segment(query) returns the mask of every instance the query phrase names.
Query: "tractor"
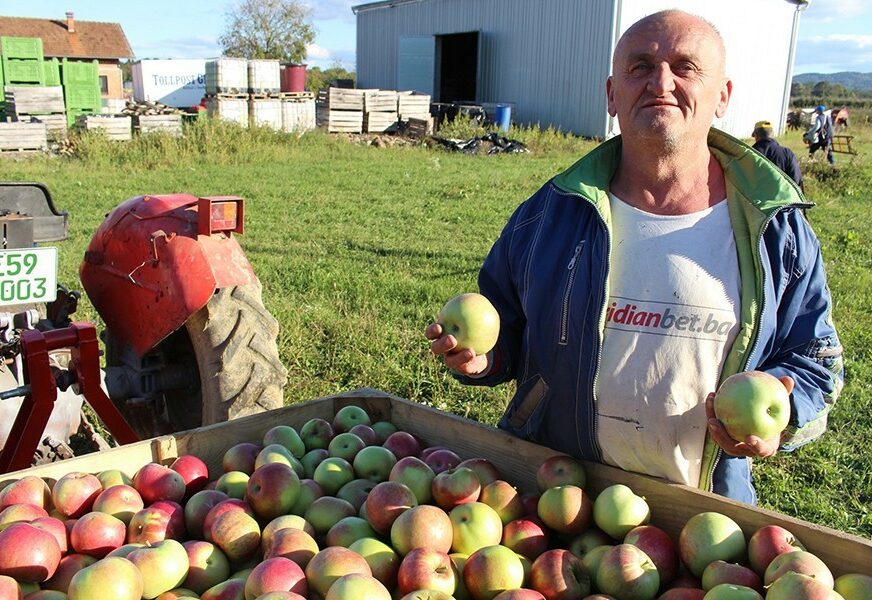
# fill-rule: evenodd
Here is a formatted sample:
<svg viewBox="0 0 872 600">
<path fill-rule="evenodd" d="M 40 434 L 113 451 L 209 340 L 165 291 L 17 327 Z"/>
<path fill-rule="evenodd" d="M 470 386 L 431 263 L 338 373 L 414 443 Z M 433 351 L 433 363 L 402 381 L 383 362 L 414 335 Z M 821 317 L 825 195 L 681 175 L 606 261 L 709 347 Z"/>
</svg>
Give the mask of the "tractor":
<svg viewBox="0 0 872 600">
<path fill-rule="evenodd" d="M 3 244 L 0 253 L 0 395 L 0 473 L 72 455 L 69 440 L 76 433 L 97 450 L 108 446 L 81 409 L 85 400 L 119 444 L 205 425 L 281 406 L 287 372 L 279 358 L 276 342 L 278 323 L 263 305 L 260 284 L 234 235 L 244 233 L 244 201 L 236 197 L 197 197 L 185 194 L 137 196 L 112 209 L 92 237 L 78 271 L 83 289 L 106 326 L 98 338 L 94 325 L 70 320 L 81 294 L 56 284 L 57 248 L 34 245 L 67 239 L 68 214 L 57 210 L 47 187 L 37 183 L 4 183 L 0 185 L 0 222 Z"/>
</svg>

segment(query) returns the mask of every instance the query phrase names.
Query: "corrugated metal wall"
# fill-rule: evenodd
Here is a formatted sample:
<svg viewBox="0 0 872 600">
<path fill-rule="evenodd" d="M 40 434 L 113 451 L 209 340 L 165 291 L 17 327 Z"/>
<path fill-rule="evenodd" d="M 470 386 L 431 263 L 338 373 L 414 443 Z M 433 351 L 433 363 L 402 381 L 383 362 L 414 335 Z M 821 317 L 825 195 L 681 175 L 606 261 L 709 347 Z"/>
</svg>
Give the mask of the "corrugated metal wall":
<svg viewBox="0 0 872 600">
<path fill-rule="evenodd" d="M 383 8 L 358 10 L 357 19 L 357 70 L 359 87 L 397 88 L 399 43 L 401 37 L 439 35 L 479 30 L 482 38 L 477 102 L 513 102 L 515 122 L 549 124 L 583 135 L 602 136 L 618 131 L 617 125 L 607 118 L 604 85 L 611 68 L 611 53 L 616 37 L 640 17 L 665 8 L 677 8 L 701 15 L 716 24 L 726 41 L 728 57 L 727 70 L 735 85 L 727 116 L 714 124 L 741 138 L 749 138 L 753 122 L 764 119 L 782 123 L 781 105 L 787 73 L 794 7 L 784 0 L 734 0 L 730 2 L 701 2 L 697 0 L 420 0 Z"/>
<path fill-rule="evenodd" d="M 522 123 L 559 124 L 563 130 L 591 136 L 604 135 L 606 119 L 604 83 L 609 71 L 614 0 L 423 0 L 375 10 L 361 10 L 357 15 L 357 73 L 359 86 L 395 89 L 397 85 L 399 42 L 400 37 L 448 34 L 479 30 L 481 47 L 478 102 L 504 102 L 513 104 L 513 120 Z"/>
</svg>

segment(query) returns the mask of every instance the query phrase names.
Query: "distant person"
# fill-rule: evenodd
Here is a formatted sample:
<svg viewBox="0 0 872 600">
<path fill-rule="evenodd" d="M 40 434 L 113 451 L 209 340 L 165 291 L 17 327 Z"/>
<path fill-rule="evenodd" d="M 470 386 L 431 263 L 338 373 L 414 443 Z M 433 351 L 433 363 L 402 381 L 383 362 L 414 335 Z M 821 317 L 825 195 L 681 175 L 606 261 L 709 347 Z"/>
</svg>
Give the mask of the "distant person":
<svg viewBox="0 0 872 600">
<path fill-rule="evenodd" d="M 804 139 L 809 143 L 809 157 L 813 159 L 815 153 L 819 148 L 826 151 L 827 160 L 830 164 L 834 164 L 834 158 L 832 148 L 833 122 L 827 113 L 825 106 L 820 105 L 815 108 L 815 113 L 811 125 L 804 135 Z"/>
<path fill-rule="evenodd" d="M 770 121 L 764 120 L 756 122 L 752 135 L 755 141 L 753 148 L 762 154 L 796 182 L 800 189 L 804 190 L 799 162 L 794 152 L 790 149 L 781 145 L 773 137 L 773 126 Z"/>
</svg>

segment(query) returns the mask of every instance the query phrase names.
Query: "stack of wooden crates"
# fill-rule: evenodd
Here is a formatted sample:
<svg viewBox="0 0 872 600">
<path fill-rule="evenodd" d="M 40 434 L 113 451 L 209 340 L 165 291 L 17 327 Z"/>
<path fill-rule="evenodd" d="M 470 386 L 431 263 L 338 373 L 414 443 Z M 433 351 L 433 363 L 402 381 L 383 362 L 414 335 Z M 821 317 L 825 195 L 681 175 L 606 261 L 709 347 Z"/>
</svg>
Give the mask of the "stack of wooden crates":
<svg viewBox="0 0 872 600">
<path fill-rule="evenodd" d="M 67 138 L 67 119 L 64 100 L 63 90 L 61 86 L 36 86 L 32 87 L 18 86 L 10 86 L 5 88 L 7 117 L 12 121 L 27 123 L 44 123 L 48 140 L 55 141 Z"/>
<path fill-rule="evenodd" d="M 132 137 L 132 120 L 130 116 L 120 115 L 103 115 L 81 114 L 76 116 L 75 127 L 81 131 L 101 131 L 108 139 L 118 141 L 129 141 Z"/>
<path fill-rule="evenodd" d="M 389 90 L 366 90 L 364 94 L 365 101 L 364 106 L 365 113 L 364 120 L 364 129 L 368 133 L 396 132 L 398 117 L 398 92 Z"/>
<path fill-rule="evenodd" d="M 410 134 L 419 137 L 433 133 L 433 121 L 430 115 L 430 106 L 431 96 L 406 91 L 398 93 L 398 110 L 399 120 L 408 124 L 407 130 Z"/>
<path fill-rule="evenodd" d="M 330 132 L 363 133 L 363 123 L 365 90 L 330 87 L 319 91 L 316 102 L 316 119 L 318 127 L 325 127 Z"/>
</svg>

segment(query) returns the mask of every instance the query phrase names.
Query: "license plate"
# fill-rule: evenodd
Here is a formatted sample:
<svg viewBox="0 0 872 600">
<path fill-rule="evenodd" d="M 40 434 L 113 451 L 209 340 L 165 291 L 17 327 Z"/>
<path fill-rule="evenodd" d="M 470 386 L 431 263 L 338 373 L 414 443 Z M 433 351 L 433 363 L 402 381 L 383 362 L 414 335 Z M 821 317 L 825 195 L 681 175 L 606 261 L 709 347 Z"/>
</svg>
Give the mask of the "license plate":
<svg viewBox="0 0 872 600">
<path fill-rule="evenodd" d="M 0 306 L 21 304 L 50 302 L 55 300 L 57 291 L 57 247 L 41 247 L 35 248 L 0 250 Z"/>
</svg>

